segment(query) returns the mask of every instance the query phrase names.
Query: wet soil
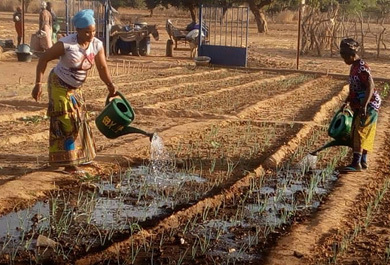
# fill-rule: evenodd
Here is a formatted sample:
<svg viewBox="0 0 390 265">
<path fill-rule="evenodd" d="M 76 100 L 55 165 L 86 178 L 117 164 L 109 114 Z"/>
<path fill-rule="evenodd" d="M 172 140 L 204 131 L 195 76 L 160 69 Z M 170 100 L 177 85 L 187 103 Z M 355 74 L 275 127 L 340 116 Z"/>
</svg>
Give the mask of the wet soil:
<svg viewBox="0 0 390 265">
<path fill-rule="evenodd" d="M 348 68 L 339 58 L 323 57 L 301 57 L 301 69 L 319 71 L 319 74 L 285 73 L 254 68 L 294 68 L 295 52 L 291 45 L 295 37 L 295 25 L 281 25 L 275 24 L 268 35 L 257 34 L 253 26 L 250 31 L 249 63 L 250 69 L 228 69 L 217 67 L 195 67 L 187 51 L 176 51 L 173 58 L 164 57 L 167 36 L 162 25 L 160 31 L 161 42 L 152 42 L 152 55 L 147 57 L 113 56 L 108 61 L 113 77 L 120 90 L 130 101 L 136 112 L 136 119 L 132 125 L 158 134 L 164 141 L 165 146 L 176 162 L 176 170 L 201 177 L 205 182 L 190 181 L 181 185 L 182 191 L 174 194 L 183 199 L 158 213 L 147 220 L 132 218 L 140 227 L 125 226 L 104 244 L 83 242 L 83 248 L 73 250 L 69 245 L 73 234 L 61 239 L 72 263 L 81 264 L 106 264 L 117 259 L 119 254 L 129 257 L 136 250 L 133 246 L 147 239 L 155 253 L 141 253 L 135 261 L 124 259 L 122 264 L 149 264 L 154 257 L 156 264 L 172 264 L 183 257 L 184 264 L 194 263 L 191 257 L 192 246 L 198 246 L 195 260 L 198 264 L 229 263 L 216 257 L 233 256 L 231 262 L 246 264 L 313 264 L 333 262 L 341 264 L 386 264 L 389 259 L 389 227 L 387 182 L 389 149 L 387 140 L 389 106 L 386 100 L 381 111 L 374 153 L 370 157 L 370 169 L 363 173 L 340 176 L 328 190 L 328 195 L 321 197 L 321 206 L 314 211 L 307 210 L 294 215 L 264 238 L 259 236 L 262 226 L 253 222 L 250 226 L 232 225 L 230 217 L 235 214 L 241 197 L 249 191 L 254 179 L 269 178 L 276 173 L 279 166 L 296 164 L 306 154 L 329 140 L 325 132 L 329 120 L 346 95 L 345 80 L 326 76 L 326 72 L 348 74 Z M 124 184 L 117 178 L 129 169 L 150 164 L 150 144 L 148 139 L 140 135 L 129 135 L 112 140 L 106 139 L 91 122 L 98 152 L 95 165 L 84 166 L 90 177 L 84 179 L 64 174 L 58 169 L 47 166 L 48 120 L 44 113 L 48 103 L 46 92 L 40 102 L 34 102 L 30 97 L 37 58 L 30 63 L 17 62 L 13 51 L 0 54 L 0 83 L 4 94 L 0 100 L 0 141 L 2 149 L 0 153 L 0 212 L 2 216 L 20 209 L 25 209 L 37 202 L 53 201 L 55 194 L 74 194 L 77 198 L 79 190 L 93 194 L 98 184 L 104 183 L 109 190 L 101 189 L 101 197 L 112 199 L 119 194 L 111 190 Z M 103 109 L 107 91 L 94 70 L 83 88 L 92 119 Z M 216 240 L 203 250 L 200 244 L 208 239 L 200 236 L 206 232 L 198 226 L 210 227 L 214 218 L 230 222 L 220 229 L 228 229 L 221 247 Z M 348 156 L 343 148 L 335 148 L 320 155 L 318 167 L 325 170 L 337 156 L 336 166 L 347 162 Z M 0 38 L 14 38 L 12 23 L 6 19 L 11 13 L 0 13 Z M 235 256 L 237 245 L 229 245 L 233 237 L 235 244 L 246 241 L 255 236 L 259 241 L 248 249 L 247 256 Z M 369 58 L 374 77 L 386 77 L 388 69 L 382 59 Z M 125 204 L 132 205 L 140 193 L 148 203 L 153 197 L 135 189 Z M 36 256 L 24 253 L 15 261 L 40 263 Z M 69 263 L 54 252 L 44 257 L 52 263 Z M 29 15 L 27 35 L 35 31 L 37 16 Z M 147 19 L 149 23 L 164 25 L 166 17 L 162 15 Z M 75 215 L 88 212 L 71 199 Z M 221 207 L 221 211 L 212 218 L 204 214 L 206 209 L 213 211 Z M 189 221 L 195 226 L 190 237 L 184 232 Z M 168 199 L 175 189 L 167 186 L 162 194 Z M 90 237 L 101 238 L 101 229 L 88 232 Z M 2 253 L 1 262 L 9 263 L 13 255 Z M 377 87 L 383 92 L 384 83 L 378 82 Z M 248 203 L 254 205 L 255 197 L 249 197 Z M 284 42 L 277 41 L 283 35 Z M 162 248 L 156 246 L 165 241 Z M 134 178 L 139 180 L 143 173 Z M 33 247 L 33 253 L 40 253 Z"/>
</svg>

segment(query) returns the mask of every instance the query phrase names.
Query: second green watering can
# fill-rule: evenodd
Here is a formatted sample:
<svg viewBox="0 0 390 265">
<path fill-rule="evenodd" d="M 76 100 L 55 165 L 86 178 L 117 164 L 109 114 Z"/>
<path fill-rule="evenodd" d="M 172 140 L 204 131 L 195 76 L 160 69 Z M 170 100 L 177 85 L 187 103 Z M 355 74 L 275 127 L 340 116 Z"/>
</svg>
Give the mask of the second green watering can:
<svg viewBox="0 0 390 265">
<path fill-rule="evenodd" d="M 139 129 L 129 126 L 133 121 L 135 117 L 135 114 L 130 104 L 124 97 L 120 92 L 117 92 L 120 98 L 115 98 L 110 101 L 108 96 L 106 100 L 106 105 L 102 112 L 99 114 L 95 120 L 96 125 L 100 132 L 108 138 L 113 139 L 127 134 L 134 133 L 139 133 L 149 137 L 151 141 L 154 133 L 149 133 Z"/>
<path fill-rule="evenodd" d="M 352 147 L 352 142 L 351 131 L 352 127 L 353 115 L 352 111 L 348 109 L 340 109 L 335 115 L 332 120 L 328 129 L 328 135 L 334 139 L 333 141 L 329 142 L 317 150 L 310 153 L 311 155 L 315 155 L 319 152 L 326 148 L 333 146 L 348 146 Z"/>
</svg>

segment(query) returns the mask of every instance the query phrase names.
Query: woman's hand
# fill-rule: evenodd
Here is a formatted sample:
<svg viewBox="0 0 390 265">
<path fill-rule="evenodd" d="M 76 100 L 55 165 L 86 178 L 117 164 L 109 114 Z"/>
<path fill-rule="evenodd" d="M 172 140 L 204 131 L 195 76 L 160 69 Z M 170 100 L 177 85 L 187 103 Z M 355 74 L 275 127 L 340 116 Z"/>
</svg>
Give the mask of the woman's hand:
<svg viewBox="0 0 390 265">
<path fill-rule="evenodd" d="M 348 104 L 348 102 L 344 102 L 341 107 L 342 112 L 343 111 L 347 108 Z"/>
<path fill-rule="evenodd" d="M 109 83 L 107 84 L 107 88 L 109 91 L 109 98 L 117 96 L 117 88 L 115 84 L 113 83 Z"/>
<path fill-rule="evenodd" d="M 37 103 L 40 99 L 42 94 L 42 91 L 41 84 L 35 84 L 34 88 L 33 89 L 31 94 L 32 96 L 35 100 Z"/>
</svg>

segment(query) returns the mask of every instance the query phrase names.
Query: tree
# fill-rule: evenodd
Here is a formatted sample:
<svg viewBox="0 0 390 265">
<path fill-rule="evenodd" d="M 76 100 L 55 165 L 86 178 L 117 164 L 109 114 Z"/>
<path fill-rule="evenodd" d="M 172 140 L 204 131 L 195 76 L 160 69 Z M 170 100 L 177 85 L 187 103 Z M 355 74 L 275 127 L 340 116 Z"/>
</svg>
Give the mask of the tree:
<svg viewBox="0 0 390 265">
<path fill-rule="evenodd" d="M 186 9 L 190 11 L 191 18 L 193 22 L 196 22 L 197 19 L 196 14 L 196 10 L 201 3 L 201 0 L 162 0 L 162 5 L 165 6 L 171 6 L 183 9 Z"/>
<path fill-rule="evenodd" d="M 27 12 L 29 6 L 32 1 L 33 0 L 24 0 L 24 5 L 25 9 L 24 7 L 24 12 Z M 22 0 L 19 0 L 19 3 L 22 4 Z"/>
<path fill-rule="evenodd" d="M 163 1 L 159 0 L 144 0 L 145 2 L 145 4 L 147 8 L 150 12 L 150 17 L 154 16 L 153 15 L 153 11 L 158 5 L 162 4 L 161 2 Z"/>
<path fill-rule="evenodd" d="M 118 7 L 123 7 L 127 6 L 127 1 L 125 0 L 111 0 L 110 2 L 113 8 L 114 7 L 116 9 L 120 8 Z"/>
<path fill-rule="evenodd" d="M 267 24 L 264 13 L 263 14 L 260 10 L 264 7 L 269 5 L 275 1 L 276 0 L 259 0 L 261 1 L 255 0 L 246 0 L 246 1 L 248 4 L 250 9 L 253 14 L 254 15 L 258 30 L 259 33 L 266 33 L 267 31 Z"/>
</svg>

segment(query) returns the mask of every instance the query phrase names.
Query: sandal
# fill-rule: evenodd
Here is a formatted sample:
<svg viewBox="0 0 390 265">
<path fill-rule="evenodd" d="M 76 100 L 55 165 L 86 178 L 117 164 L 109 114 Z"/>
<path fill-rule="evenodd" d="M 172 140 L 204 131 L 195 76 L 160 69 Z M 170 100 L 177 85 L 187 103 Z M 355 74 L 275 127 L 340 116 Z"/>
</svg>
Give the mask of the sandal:
<svg viewBox="0 0 390 265">
<path fill-rule="evenodd" d="M 66 166 L 64 170 L 62 171 L 61 172 L 75 176 L 84 176 L 86 175 L 86 171 L 85 171 L 81 169 L 76 166 Z"/>
<path fill-rule="evenodd" d="M 350 165 L 344 167 L 339 170 L 341 174 L 342 173 L 347 173 L 356 172 L 360 172 L 362 171 L 362 167 L 360 164 L 356 166 Z"/>
</svg>

